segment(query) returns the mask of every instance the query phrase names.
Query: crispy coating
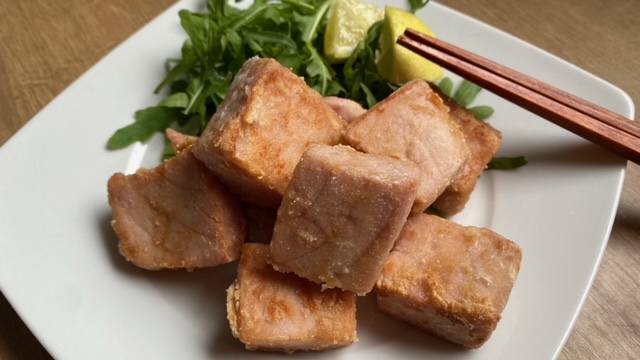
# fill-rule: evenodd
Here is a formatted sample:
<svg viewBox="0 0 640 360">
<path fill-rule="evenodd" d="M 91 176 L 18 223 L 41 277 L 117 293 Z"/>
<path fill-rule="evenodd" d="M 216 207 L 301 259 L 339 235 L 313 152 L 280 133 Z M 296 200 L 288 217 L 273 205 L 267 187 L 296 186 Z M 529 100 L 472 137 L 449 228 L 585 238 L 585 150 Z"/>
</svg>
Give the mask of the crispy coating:
<svg viewBox="0 0 640 360">
<path fill-rule="evenodd" d="M 187 135 L 170 128 L 165 131 L 167 137 L 169 140 L 176 153 L 179 153 L 195 144 L 199 138 L 197 136 Z"/>
<path fill-rule="evenodd" d="M 214 266 L 238 259 L 241 247 L 246 238 L 246 222 L 238 199 L 227 190 L 206 167 L 195 158 L 188 147 L 171 159 L 152 169 L 140 169 L 133 175 L 113 174 L 108 183 L 108 195 L 113 214 L 112 226 L 119 238 L 119 251 L 129 261 L 140 267 L 151 270 L 183 268 L 189 269 Z"/>
<path fill-rule="evenodd" d="M 252 350 L 279 351 L 289 353 L 297 351 L 313 351 L 330 349 L 345 346 L 357 341 L 356 328 L 356 303 L 355 294 L 337 289 L 330 289 L 322 291 L 320 285 L 301 278 L 293 274 L 286 274 L 275 271 L 266 261 L 269 249 L 267 244 L 247 243 L 243 247 L 236 281 L 227 289 L 227 316 L 234 336 L 244 343 L 247 349 Z"/>
<path fill-rule="evenodd" d="M 313 143 L 338 144 L 341 140 L 343 130 L 346 125 L 345 121 L 328 106 L 318 92 L 306 85 L 305 81 L 273 59 L 252 58 L 248 60 L 236 76 L 225 99 L 219 106 L 194 148 L 194 154 L 222 180 L 227 186 L 244 200 L 259 206 L 276 208 L 280 205 L 282 194 L 290 180 L 296 164 L 307 147 Z"/>
<path fill-rule="evenodd" d="M 410 211 L 419 185 L 419 171 L 413 163 L 382 156 L 361 153 L 347 146 L 314 145 L 307 150 L 297 166 L 278 213 L 272 239 L 270 261 L 278 271 L 293 272 L 305 278 L 321 284 L 328 288 L 337 287 L 363 295 L 371 291 L 382 270 L 382 266 Z"/>
<path fill-rule="evenodd" d="M 453 215 L 462 211 L 470 198 L 479 178 L 499 149 L 503 135 L 489 124 L 476 118 L 473 113 L 457 104 L 454 100 L 444 94 L 440 94 L 446 104 L 450 109 L 450 114 L 452 118 L 458 125 L 464 134 L 465 140 L 471 151 L 469 160 L 465 164 L 459 174 L 454 178 L 452 182 L 436 200 L 432 206 L 447 215 Z"/>
<path fill-rule="evenodd" d="M 413 208 L 413 212 L 424 212 L 452 181 L 469 157 L 469 150 L 462 133 L 448 113 L 449 109 L 425 81 L 416 80 L 408 83 L 349 124 L 345 134 L 345 143 L 363 152 L 384 155 L 399 159 L 407 159 L 417 164 L 422 174 L 421 186 Z"/>
<path fill-rule="evenodd" d="M 478 348 L 488 340 L 500 320 L 520 268 L 522 255 L 520 247 L 511 241 L 485 228 L 466 227 L 436 216 L 424 214 L 413 214 L 409 218 L 384 266 L 384 271 L 376 285 L 378 307 L 383 311 L 446 340 L 471 348 Z"/>
</svg>

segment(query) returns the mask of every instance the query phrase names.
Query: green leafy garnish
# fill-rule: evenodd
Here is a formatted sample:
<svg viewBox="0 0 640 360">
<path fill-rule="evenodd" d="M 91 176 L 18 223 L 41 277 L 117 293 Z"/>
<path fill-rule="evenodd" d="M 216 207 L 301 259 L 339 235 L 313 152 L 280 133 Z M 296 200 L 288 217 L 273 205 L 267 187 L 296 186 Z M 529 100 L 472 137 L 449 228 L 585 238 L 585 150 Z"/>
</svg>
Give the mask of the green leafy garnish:
<svg viewBox="0 0 640 360">
<path fill-rule="evenodd" d="M 482 89 L 481 87 L 465 79 L 461 83 L 453 95 L 454 100 L 461 106 L 466 108 L 474 101 L 478 94 Z"/>
<path fill-rule="evenodd" d="M 438 82 L 437 86 L 441 92 L 447 96 L 452 98 L 461 106 L 472 112 L 479 120 L 485 120 L 491 116 L 494 112 L 493 108 L 486 105 L 482 105 L 470 107 L 482 89 L 481 87 L 467 80 L 463 80 L 454 93 L 454 83 L 449 77 L 445 77 Z"/>
<path fill-rule="evenodd" d="M 414 13 L 419 10 L 426 6 L 428 4 L 429 0 L 409 0 L 410 8 L 410 12 L 413 13 Z"/>
<path fill-rule="evenodd" d="M 528 160 L 523 156 L 519 156 L 515 157 L 495 157 L 491 160 L 487 166 L 488 169 L 499 170 L 510 170 L 514 169 L 519 168 L 528 164 Z"/>
<path fill-rule="evenodd" d="M 480 106 L 469 107 L 468 110 L 472 112 L 477 118 L 481 120 L 485 120 L 489 118 L 494 113 L 494 109 L 492 107 L 484 105 L 480 105 Z"/>
<path fill-rule="evenodd" d="M 452 80 L 448 77 L 444 77 L 443 79 L 439 81 L 437 85 L 440 90 L 443 93 L 449 97 L 453 97 L 453 92 L 454 84 Z"/>
<path fill-rule="evenodd" d="M 379 42 L 382 26 L 382 20 L 373 24 L 368 31 L 366 39 L 358 44 L 351 56 L 342 67 L 341 76 L 343 80 L 346 91 L 346 97 L 358 102 L 369 108 L 373 106 L 379 101 L 385 98 L 393 92 L 395 87 L 380 76 L 376 66 L 376 53 L 379 49 Z"/>
<path fill-rule="evenodd" d="M 207 11 L 203 14 L 181 9 L 178 15 L 187 37 L 181 49 L 181 59 L 167 59 L 168 75 L 157 86 L 155 93 L 168 92 L 167 96 L 157 105 L 135 112 L 135 122 L 116 131 L 107 142 L 107 149 L 122 149 L 137 141 L 144 142 L 157 132 L 162 132 L 175 124 L 182 126 L 190 125 L 180 130 L 186 134 L 200 135 L 226 95 L 235 75 L 248 59 L 254 57 L 273 58 L 305 79 L 308 85 L 324 96 L 341 96 L 357 101 L 368 109 L 388 96 L 401 85 L 386 82 L 377 71 L 376 59 L 380 50 L 381 20 L 370 27 L 365 39 L 358 44 L 350 58 L 343 64 L 331 65 L 324 56 L 323 41 L 328 19 L 327 14 L 335 0 L 283 0 L 276 2 L 268 0 L 256 0 L 244 10 L 232 5 L 230 0 L 207 0 Z M 450 78 L 445 78 L 437 84 L 443 92 L 471 111 L 480 119 L 485 119 L 493 114 L 493 108 L 486 106 L 468 107 L 475 99 L 481 88 L 465 79 L 454 92 L 454 85 Z M 428 4 L 428 0 L 409 0 L 410 12 L 414 13 Z M 168 145 L 164 152 L 165 158 L 173 155 L 173 150 Z"/>
<path fill-rule="evenodd" d="M 184 92 L 177 92 L 172 94 L 160 102 L 158 106 L 170 107 L 175 108 L 187 108 L 189 103 L 189 96 Z"/>
<path fill-rule="evenodd" d="M 229 0 L 207 0 L 207 13 L 195 13 L 184 9 L 179 12 L 181 24 L 188 37 L 182 47 L 181 59 L 168 60 L 170 68 L 166 78 L 156 87 L 156 94 L 169 88 L 169 96 L 158 105 L 136 113 L 136 122 L 117 131 L 107 142 L 108 149 L 121 149 L 137 141 L 146 141 L 154 132 L 163 131 L 177 121 L 184 122 L 184 118 L 198 117 L 200 125 L 192 134 L 199 135 L 225 96 L 236 73 L 249 58 L 256 56 L 275 59 L 305 78 L 309 86 L 317 90 L 323 95 L 345 95 L 344 80 L 323 56 L 322 42 L 327 20 L 326 14 L 334 0 L 284 0 L 280 2 L 272 2 L 265 0 L 256 0 L 246 10 L 231 6 Z"/>
<path fill-rule="evenodd" d="M 284 0 L 277 2 L 257 0 L 244 10 L 231 5 L 229 0 L 208 0 L 206 13 L 197 13 L 186 10 L 179 11 L 180 22 L 188 37 L 182 46 L 181 59 L 168 59 L 167 64 L 170 69 L 166 77 L 155 89 L 156 94 L 168 90 L 169 96 L 156 106 L 145 110 L 148 114 L 167 113 L 154 124 L 150 116 L 136 116 L 136 123 L 118 130 L 107 143 L 109 149 L 123 148 L 137 141 L 145 141 L 155 132 L 161 132 L 173 124 L 169 118 L 196 117 L 200 125 L 189 133 L 199 135 L 226 95 L 235 75 L 246 61 L 252 57 L 273 58 L 299 75 L 304 77 L 308 85 L 324 96 L 343 96 L 356 101 L 367 107 L 371 107 L 394 91 L 398 86 L 387 82 L 378 74 L 376 63 L 382 22 L 375 24 L 371 27 L 365 40 L 358 45 L 350 58 L 343 64 L 331 66 L 324 56 L 323 40 L 328 18 L 327 13 L 335 0 Z M 424 0 L 410 0 L 411 11 L 416 11 L 424 7 L 429 2 Z M 165 109 L 180 109 L 182 116 L 176 115 L 176 110 Z"/>
<path fill-rule="evenodd" d="M 110 149 L 118 149 L 123 148 L 137 141 L 146 141 L 154 134 L 159 131 L 163 131 L 175 122 L 185 123 L 186 117 L 179 108 L 175 108 L 162 106 L 157 106 L 140 110 L 135 113 L 135 122 L 127 126 L 116 131 L 108 141 L 107 146 Z"/>
</svg>

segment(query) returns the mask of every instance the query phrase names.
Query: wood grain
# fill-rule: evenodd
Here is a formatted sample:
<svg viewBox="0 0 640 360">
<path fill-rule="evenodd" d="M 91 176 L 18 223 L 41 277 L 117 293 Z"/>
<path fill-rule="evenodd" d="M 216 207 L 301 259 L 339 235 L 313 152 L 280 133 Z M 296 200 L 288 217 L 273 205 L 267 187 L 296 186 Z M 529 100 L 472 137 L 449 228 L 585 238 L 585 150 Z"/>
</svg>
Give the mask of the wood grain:
<svg viewBox="0 0 640 360">
<path fill-rule="evenodd" d="M 143 0 L 137 1 L 115 0 L 40 0 L 20 1 L 0 0 L 0 145 L 7 141 L 13 134 L 66 87 L 116 46 L 170 5 L 175 0 Z M 640 105 L 640 0 L 581 0 L 496 1 L 490 0 L 440 0 L 445 4 L 525 40 L 585 69 L 625 90 Z M 640 205 L 640 167 L 630 163 L 612 234 L 600 269 L 583 311 L 559 359 L 635 359 L 640 353 Z M 4 298 L 0 296 L 0 360 L 31 359 L 52 359 L 30 332 Z"/>
</svg>

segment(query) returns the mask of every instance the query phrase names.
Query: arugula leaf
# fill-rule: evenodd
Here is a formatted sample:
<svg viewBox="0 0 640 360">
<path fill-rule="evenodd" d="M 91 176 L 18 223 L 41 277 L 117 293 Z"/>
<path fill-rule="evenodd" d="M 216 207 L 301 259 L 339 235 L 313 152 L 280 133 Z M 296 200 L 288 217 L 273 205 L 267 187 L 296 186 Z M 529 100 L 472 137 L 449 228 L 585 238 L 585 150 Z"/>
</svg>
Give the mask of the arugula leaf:
<svg viewBox="0 0 640 360">
<path fill-rule="evenodd" d="M 413 13 L 414 13 L 419 10 L 426 6 L 428 4 L 429 0 L 409 0 L 410 6 L 410 12 Z"/>
<path fill-rule="evenodd" d="M 357 45 L 352 54 L 342 67 L 341 76 L 346 89 L 346 96 L 351 99 L 360 103 L 364 106 L 369 108 L 392 93 L 396 88 L 379 75 L 376 64 L 376 54 L 379 50 L 379 41 L 382 30 L 383 21 L 380 21 L 373 24 L 368 31 L 366 39 Z"/>
<path fill-rule="evenodd" d="M 177 92 L 162 100 L 158 105 L 160 106 L 178 108 L 186 108 L 188 103 L 189 99 L 188 95 L 184 92 Z"/>
<path fill-rule="evenodd" d="M 158 85 L 154 91 L 157 94 L 161 92 L 164 88 L 172 83 L 189 71 L 196 63 L 198 59 L 194 51 L 190 40 L 186 40 L 182 48 L 182 59 L 178 61 L 169 72 L 166 78 Z M 166 62 L 168 67 L 172 65 L 173 61 L 170 60 Z"/>
<path fill-rule="evenodd" d="M 334 70 L 329 64 L 327 60 L 322 56 L 322 52 L 318 51 L 318 46 L 314 42 L 322 32 L 319 29 L 322 23 L 326 27 L 325 15 L 333 3 L 333 0 L 328 0 L 321 4 L 312 15 L 307 16 L 303 16 L 296 14 L 293 15 L 294 20 L 302 29 L 301 38 L 309 55 L 308 60 L 308 64 L 306 68 L 307 80 L 310 86 L 317 90 L 321 94 L 325 96 L 337 94 L 344 91 L 342 87 L 334 78 L 336 74 Z"/>
<path fill-rule="evenodd" d="M 464 79 L 454 94 L 454 83 L 449 77 L 445 77 L 437 83 L 437 86 L 442 93 L 454 99 L 457 103 L 473 113 L 479 120 L 485 120 L 494 114 L 494 109 L 489 106 L 483 105 L 471 107 L 468 105 L 472 104 L 475 99 L 482 88 L 467 80 Z"/>
<path fill-rule="evenodd" d="M 491 160 L 487 166 L 487 169 L 498 170 L 510 170 L 518 168 L 524 166 L 528 164 L 528 160 L 523 156 L 518 156 L 514 157 L 495 157 Z"/>
<path fill-rule="evenodd" d="M 454 94 L 453 97 L 456 102 L 463 107 L 468 107 L 475 99 L 478 94 L 482 89 L 481 87 L 465 79 L 462 82 Z"/>
<path fill-rule="evenodd" d="M 208 39 L 211 28 L 211 23 L 207 18 L 201 14 L 197 14 L 186 10 L 181 10 L 178 14 L 181 20 L 181 25 L 189 37 L 190 41 L 197 56 L 207 56 L 209 45 Z"/>
<path fill-rule="evenodd" d="M 185 116 L 179 108 L 166 107 L 162 106 L 156 106 L 137 111 L 135 115 L 135 122 L 115 132 L 110 138 L 107 143 L 107 148 L 112 150 L 121 149 L 136 141 L 147 141 L 155 132 L 163 131 L 167 128 L 175 121 L 181 122 L 185 120 Z"/>
<path fill-rule="evenodd" d="M 347 64 L 331 66 L 324 56 L 323 42 L 328 20 L 327 14 L 335 0 L 282 0 L 278 2 L 267 0 L 256 0 L 243 9 L 235 5 L 243 0 L 206 0 L 207 11 L 203 13 L 182 10 L 177 14 L 187 37 L 181 49 L 181 59 L 167 59 L 168 72 L 166 78 L 159 83 L 155 90 L 157 94 L 168 91 L 167 98 L 159 103 L 156 110 L 145 109 L 136 114 L 136 122 L 117 131 L 109 142 L 109 148 L 122 148 L 136 141 L 145 141 L 156 131 L 163 131 L 175 123 L 182 124 L 191 118 L 196 118 L 199 125 L 192 130 L 192 135 L 200 135 L 226 94 L 235 75 L 247 60 L 255 56 L 275 59 L 304 78 L 308 85 L 325 96 L 333 95 L 350 97 L 364 105 L 370 107 L 390 94 L 396 88 L 379 76 L 375 64 L 380 34 L 381 23 L 374 25 Z M 424 7 L 428 1 L 409 1 L 413 12 Z"/>
<path fill-rule="evenodd" d="M 136 112 L 134 123 L 115 132 L 108 142 L 107 147 L 113 149 L 123 148 L 137 141 L 146 141 L 156 132 L 162 132 L 174 123 L 183 126 L 190 120 L 197 126 L 188 126 L 187 134 L 200 135 L 226 95 L 235 75 L 248 59 L 253 57 L 274 58 L 297 74 L 304 76 L 307 84 L 324 96 L 334 95 L 347 97 L 369 108 L 392 93 L 399 85 L 389 83 L 378 74 L 376 63 L 382 26 L 382 21 L 375 23 L 369 30 L 365 39 L 359 43 L 350 58 L 343 64 L 333 66 L 324 58 L 323 41 L 328 19 L 327 14 L 335 0 L 282 0 L 278 2 L 267 0 L 255 0 L 244 10 L 232 5 L 243 0 L 207 0 L 207 10 L 204 14 L 181 10 L 178 14 L 182 26 L 187 36 L 181 50 L 181 59 L 167 59 L 168 74 L 158 85 L 154 93 L 168 92 L 168 96 L 156 106 Z M 470 82 L 463 82 L 453 96 L 453 82 L 446 77 L 438 84 L 442 90 L 466 107 L 473 101 L 480 88 Z M 487 118 L 494 111 L 485 105 L 469 108 L 480 118 Z M 428 5 L 428 0 L 409 0 L 411 11 L 415 12 Z"/>
<path fill-rule="evenodd" d="M 472 112 L 477 118 L 481 120 L 485 120 L 489 118 L 494 113 L 494 109 L 492 107 L 484 105 L 480 105 L 480 106 L 469 107 L 468 110 Z"/>
<path fill-rule="evenodd" d="M 454 96 L 453 95 L 454 82 L 448 77 L 444 77 L 441 81 L 439 81 L 437 85 L 440 90 L 446 95 L 450 97 Z"/>
</svg>

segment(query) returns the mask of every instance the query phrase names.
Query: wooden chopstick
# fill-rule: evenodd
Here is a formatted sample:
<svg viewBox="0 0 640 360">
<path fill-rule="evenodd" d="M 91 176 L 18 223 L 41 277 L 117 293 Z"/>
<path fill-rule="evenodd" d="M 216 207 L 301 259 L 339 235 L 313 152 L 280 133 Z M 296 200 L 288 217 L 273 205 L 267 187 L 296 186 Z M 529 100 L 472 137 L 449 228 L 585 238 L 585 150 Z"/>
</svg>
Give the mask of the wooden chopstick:
<svg viewBox="0 0 640 360">
<path fill-rule="evenodd" d="M 472 82 L 594 143 L 598 144 L 635 163 L 640 165 L 640 124 L 618 114 L 521 73 L 443 41 L 407 28 L 405 33 L 397 39 L 397 43 L 418 54 L 454 72 Z"/>
</svg>

